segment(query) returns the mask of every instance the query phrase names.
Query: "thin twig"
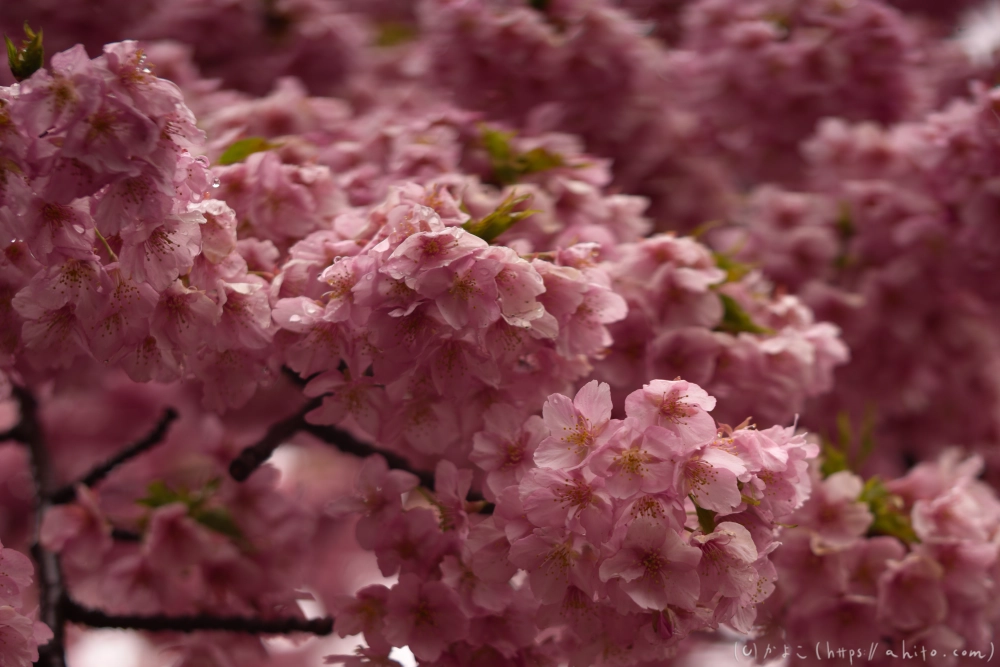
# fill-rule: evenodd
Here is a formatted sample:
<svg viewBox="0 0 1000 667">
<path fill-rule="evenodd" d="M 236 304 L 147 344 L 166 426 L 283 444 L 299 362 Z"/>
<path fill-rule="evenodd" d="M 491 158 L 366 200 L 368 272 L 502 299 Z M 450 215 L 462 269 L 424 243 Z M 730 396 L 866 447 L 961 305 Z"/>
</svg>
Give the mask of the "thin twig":
<svg viewBox="0 0 1000 667">
<path fill-rule="evenodd" d="M 113 540 L 121 542 L 142 542 L 142 534 L 125 529 L 114 527 L 111 532 L 111 536 Z"/>
<path fill-rule="evenodd" d="M 322 397 L 316 397 L 307 402 L 296 414 L 271 426 L 263 438 L 254 444 L 245 448 L 230 464 L 230 474 L 236 481 L 244 481 L 272 455 L 275 449 L 286 441 L 302 428 L 305 423 L 305 415 L 318 407 L 322 404 Z"/>
<path fill-rule="evenodd" d="M 68 621 L 93 627 L 120 628 L 149 631 L 167 631 L 187 633 L 201 631 L 221 631 L 251 634 L 285 634 L 299 632 L 309 633 L 322 636 L 331 634 L 333 630 L 333 619 L 329 617 L 314 619 L 303 619 L 292 617 L 270 619 L 240 616 L 191 615 L 187 616 L 149 615 L 114 615 L 85 607 L 68 598 L 64 598 L 62 604 Z"/>
<path fill-rule="evenodd" d="M 172 408 L 167 408 L 159 421 L 152 431 L 143 439 L 125 448 L 106 461 L 96 466 L 90 471 L 76 481 L 61 487 L 51 494 L 50 500 L 51 504 L 62 504 L 72 502 L 76 496 L 75 488 L 79 483 L 87 487 L 92 487 L 102 480 L 112 471 L 125 462 L 147 451 L 162 442 L 169 426 L 178 417 L 178 413 Z"/>
<path fill-rule="evenodd" d="M 376 454 L 383 456 L 389 468 L 407 471 L 416 476 L 422 486 L 432 491 L 435 489 L 435 477 L 434 473 L 412 467 L 405 458 L 393 452 L 357 440 L 353 435 L 346 431 L 330 425 L 316 425 L 304 422 L 300 430 L 308 433 L 343 452 L 364 458 Z M 482 494 L 474 490 L 469 492 L 466 498 L 468 502 L 483 503 L 479 511 L 481 513 L 491 514 L 495 508 L 492 503 L 485 503 Z"/>
<path fill-rule="evenodd" d="M 418 477 L 421 485 L 431 490 L 435 488 L 435 478 L 433 473 L 412 467 L 405 458 L 395 453 L 358 440 L 351 433 L 331 425 L 317 425 L 303 422 L 301 430 L 312 435 L 342 452 L 362 458 L 377 454 L 384 457 L 390 469 L 404 470 Z"/>
<path fill-rule="evenodd" d="M 45 667 L 65 667 L 65 620 L 64 609 L 61 603 L 65 589 L 58 555 L 46 550 L 41 546 L 39 537 L 43 515 L 51 505 L 49 498 L 52 486 L 53 474 L 44 441 L 44 437 L 38 415 L 38 407 L 34 396 L 25 388 L 15 385 L 12 392 L 19 402 L 21 415 L 19 424 L 15 427 L 17 439 L 28 446 L 36 497 L 34 542 L 30 550 L 38 565 L 39 617 L 53 632 L 53 638 L 39 649 L 39 659 L 36 664 Z"/>
<path fill-rule="evenodd" d="M 45 549 L 39 539 L 42 519 L 46 511 L 58 501 L 67 502 L 75 496 L 74 486 L 81 483 L 90 486 L 99 482 L 117 466 L 150 448 L 162 440 L 168 426 L 178 416 L 174 410 L 168 409 L 151 434 L 94 469 L 74 484 L 53 490 L 53 473 L 38 415 L 38 405 L 33 395 L 26 388 L 15 386 L 12 393 L 20 404 L 21 415 L 19 423 L 3 436 L 16 439 L 28 446 L 32 475 L 36 490 L 34 542 L 30 550 L 38 565 L 39 617 L 53 632 L 53 638 L 39 649 L 39 660 L 34 664 L 44 667 L 65 667 L 65 628 L 67 621 L 97 627 L 112 627 L 151 631 L 193 632 L 198 631 L 224 631 L 257 634 L 281 634 L 304 632 L 327 636 L 333 631 L 333 619 L 329 617 L 307 620 L 292 617 L 268 619 L 233 616 L 194 615 L 188 616 L 144 615 L 114 615 L 84 607 L 70 598 L 64 583 L 58 555 Z M 114 539 L 128 541 L 141 541 L 142 535 L 115 527 L 111 532 Z"/>
</svg>

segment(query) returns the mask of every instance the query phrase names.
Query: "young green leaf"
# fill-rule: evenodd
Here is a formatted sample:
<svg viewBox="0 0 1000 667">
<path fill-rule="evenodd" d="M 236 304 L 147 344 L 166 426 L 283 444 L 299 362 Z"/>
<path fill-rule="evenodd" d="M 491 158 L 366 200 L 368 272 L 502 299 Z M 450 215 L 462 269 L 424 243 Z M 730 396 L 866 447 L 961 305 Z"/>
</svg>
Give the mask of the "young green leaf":
<svg viewBox="0 0 1000 667">
<path fill-rule="evenodd" d="M 463 229 L 488 242 L 492 241 L 519 221 L 531 216 L 540 211 L 532 210 L 514 211 L 516 206 L 530 199 L 530 195 L 515 196 L 512 192 L 494 211 L 478 221 L 470 220 L 463 225 Z"/>
<path fill-rule="evenodd" d="M 417 30 L 413 27 L 404 23 L 399 22 L 389 21 L 379 25 L 375 41 L 376 47 L 390 47 L 409 42 L 416 38 L 417 34 Z"/>
<path fill-rule="evenodd" d="M 720 293 L 718 294 L 723 306 L 723 320 L 716 328 L 717 331 L 733 334 L 744 332 L 758 334 L 774 334 L 773 330 L 756 324 L 750 316 L 734 298 L 726 294 Z"/>
<path fill-rule="evenodd" d="M 820 469 L 821 473 L 824 478 L 828 477 L 834 473 L 850 469 L 846 452 L 838 445 L 823 437 L 821 447 L 821 455 L 822 461 Z"/>
<path fill-rule="evenodd" d="M 718 267 L 726 272 L 727 275 L 726 282 L 737 282 L 748 274 L 754 268 L 749 264 L 741 262 L 735 259 L 730 255 L 718 252 L 713 252 L 713 256 Z"/>
<path fill-rule="evenodd" d="M 5 35 L 9 66 L 15 78 L 19 82 L 26 80 L 38 70 L 42 68 L 44 59 L 44 50 L 42 42 L 42 31 L 40 30 L 36 33 L 31 29 L 27 22 L 24 23 L 24 31 L 27 37 L 19 48 Z"/>
<path fill-rule="evenodd" d="M 204 509 L 191 513 L 191 518 L 207 528 L 215 532 L 230 538 L 235 541 L 240 542 L 244 540 L 244 536 L 234 521 L 229 513 L 225 508 L 216 507 Z"/>
<path fill-rule="evenodd" d="M 920 541 L 913 529 L 911 522 L 900 497 L 890 493 L 878 476 L 874 476 L 866 481 L 859 500 L 868 504 L 870 510 L 874 518 L 868 532 L 869 536 L 889 535 L 896 538 L 909 545 Z"/>
<path fill-rule="evenodd" d="M 516 183 L 524 176 L 563 166 L 565 165 L 563 158 L 542 148 L 535 148 L 523 153 L 516 153 L 509 142 L 517 135 L 513 132 L 506 132 L 483 125 L 480 128 L 482 145 L 490 156 L 493 172 L 493 182 L 497 185 L 511 185 Z"/>
<path fill-rule="evenodd" d="M 702 508 L 696 505 L 695 505 L 698 522 L 704 534 L 709 534 L 715 531 L 715 522 L 716 512 Z"/>
<path fill-rule="evenodd" d="M 223 153 L 217 161 L 217 165 L 229 165 L 238 163 L 243 161 L 250 155 L 254 153 L 270 150 L 279 146 L 262 137 L 249 137 L 237 141 L 230 145 Z"/>
</svg>

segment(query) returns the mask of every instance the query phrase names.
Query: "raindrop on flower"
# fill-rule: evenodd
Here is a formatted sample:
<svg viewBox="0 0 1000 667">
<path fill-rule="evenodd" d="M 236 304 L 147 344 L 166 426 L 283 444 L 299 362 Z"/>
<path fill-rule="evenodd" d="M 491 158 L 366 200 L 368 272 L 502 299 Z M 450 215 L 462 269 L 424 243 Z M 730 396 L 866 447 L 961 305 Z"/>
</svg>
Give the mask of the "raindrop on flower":
<svg viewBox="0 0 1000 667">
<path fill-rule="evenodd" d="M 197 157 L 195 161 L 200 165 L 206 168 L 210 167 L 210 162 L 208 158 L 202 155 Z"/>
<path fill-rule="evenodd" d="M 299 322 L 302 320 L 301 316 L 297 315 L 291 315 L 288 319 L 292 322 Z"/>
<path fill-rule="evenodd" d="M 221 186 L 221 182 L 219 178 L 215 178 L 212 183 L 212 188 L 218 188 Z"/>
</svg>

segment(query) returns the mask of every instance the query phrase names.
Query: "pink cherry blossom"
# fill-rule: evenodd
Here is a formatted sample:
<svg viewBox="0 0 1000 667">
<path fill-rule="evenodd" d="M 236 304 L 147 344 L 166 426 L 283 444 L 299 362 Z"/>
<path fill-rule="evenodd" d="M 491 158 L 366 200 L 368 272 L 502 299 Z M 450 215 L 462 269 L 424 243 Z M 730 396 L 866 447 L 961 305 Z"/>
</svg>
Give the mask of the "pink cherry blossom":
<svg viewBox="0 0 1000 667">
<path fill-rule="evenodd" d="M 645 518 L 640 518 L 630 524 L 621 546 L 600 565 L 600 577 L 602 581 L 617 581 L 622 590 L 641 608 L 662 610 L 671 605 L 692 611 L 699 596 L 700 584 L 696 568 L 702 556 L 702 551 L 686 543 L 663 522 Z"/>
<path fill-rule="evenodd" d="M 385 632 L 387 639 L 395 645 L 407 645 L 420 660 L 436 660 L 449 644 L 465 638 L 469 629 L 468 618 L 461 612 L 457 595 L 443 583 L 434 581 L 422 582 L 414 575 L 402 575 L 398 584 L 390 590 L 386 608 Z"/>
<path fill-rule="evenodd" d="M 716 400 L 701 388 L 684 381 L 655 380 L 629 395 L 625 403 L 626 414 L 644 425 L 656 425 L 667 429 L 679 435 L 686 445 L 697 445 L 713 440 L 716 434 L 715 422 L 707 412 L 715 408 Z"/>
<path fill-rule="evenodd" d="M 609 427 L 612 407 L 608 384 L 592 381 L 580 389 L 573 400 L 559 394 L 551 396 L 543 407 L 543 416 L 546 425 L 553 434 L 541 442 L 535 452 L 534 461 L 540 466 L 552 468 L 561 467 L 570 468 L 582 466 L 598 446 L 599 438 L 614 429 L 614 425 Z"/>
<path fill-rule="evenodd" d="M 420 482 L 413 474 L 398 470 L 390 470 L 383 456 L 376 455 L 367 458 L 362 465 L 357 478 L 357 495 L 339 501 L 332 507 L 334 511 L 346 511 L 357 512 L 362 514 L 356 526 L 356 535 L 359 543 L 365 548 L 371 549 L 385 536 L 381 529 L 382 524 L 388 519 L 402 512 L 402 495 L 414 489 Z"/>
<path fill-rule="evenodd" d="M 494 495 L 501 493 L 504 489 L 519 482 L 532 464 L 534 452 L 539 444 L 550 433 L 544 421 L 535 414 L 524 420 L 518 410 L 512 406 L 504 404 L 494 404 L 483 414 L 486 430 L 475 434 L 470 460 L 483 470 L 487 471 L 486 484 Z"/>
<path fill-rule="evenodd" d="M 665 491 L 674 485 L 674 466 L 672 461 L 677 451 L 668 443 L 679 440 L 676 435 L 656 425 L 642 430 L 627 419 L 602 448 L 595 453 L 590 463 L 590 469 L 604 478 L 610 494 L 616 498 L 628 498 L 640 492 L 655 493 Z"/>
</svg>

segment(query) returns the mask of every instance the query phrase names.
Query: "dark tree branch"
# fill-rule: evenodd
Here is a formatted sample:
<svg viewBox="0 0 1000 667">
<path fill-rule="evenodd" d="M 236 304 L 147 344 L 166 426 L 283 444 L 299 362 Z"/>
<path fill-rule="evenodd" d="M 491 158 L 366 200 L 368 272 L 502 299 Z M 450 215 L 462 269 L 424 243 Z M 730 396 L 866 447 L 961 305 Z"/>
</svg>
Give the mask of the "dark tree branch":
<svg viewBox="0 0 1000 667">
<path fill-rule="evenodd" d="M 104 462 L 98 465 L 85 475 L 76 481 L 61 487 L 51 494 L 50 499 L 51 504 L 61 504 L 72 502 L 76 496 L 75 487 L 79 484 L 89 487 L 96 485 L 118 466 L 143 453 L 162 442 L 169 426 L 179 415 L 173 408 L 167 408 L 159 421 L 152 431 L 143 439 L 127 447 Z"/>
<path fill-rule="evenodd" d="M 62 604 L 68 621 L 94 627 L 120 628 L 149 631 L 195 632 L 200 631 L 222 631 L 252 634 L 283 634 L 302 632 L 318 635 L 330 635 L 333 630 L 333 619 L 329 617 L 308 620 L 291 617 L 272 619 L 236 616 L 193 615 L 187 616 L 149 615 L 111 615 L 99 610 L 89 609 L 65 597 Z"/>
<path fill-rule="evenodd" d="M 300 389 L 305 387 L 311 380 L 322 373 L 318 372 L 306 378 L 301 377 L 298 373 L 287 366 L 282 366 L 281 371 L 284 376 L 291 382 Z"/>
<path fill-rule="evenodd" d="M 63 606 L 61 602 L 65 590 L 58 555 L 43 549 L 39 540 L 42 519 L 46 510 L 51 506 L 49 496 L 53 483 L 53 473 L 44 441 L 44 437 L 38 415 L 38 406 L 34 396 L 25 388 L 15 385 L 12 392 L 20 404 L 21 415 L 19 424 L 15 428 L 16 438 L 28 446 L 36 497 L 34 542 L 31 548 L 31 552 L 38 566 L 39 606 L 40 620 L 52 630 L 53 638 L 43 646 L 39 647 L 39 659 L 36 664 L 46 667 L 65 667 L 65 619 Z"/>
<path fill-rule="evenodd" d="M 403 456 L 361 441 L 345 430 L 329 425 L 315 425 L 306 421 L 304 416 L 322 404 L 322 396 L 310 400 L 294 415 L 273 425 L 260 441 L 244 449 L 230 465 L 230 474 L 236 481 L 244 481 L 271 456 L 277 447 L 299 432 L 307 433 L 345 453 L 362 458 L 377 454 L 385 458 L 389 468 L 407 471 L 416 476 L 422 486 L 433 491 L 435 487 L 435 477 L 432 472 L 415 468 Z M 492 513 L 495 506 L 491 503 L 486 503 L 481 493 L 472 490 L 467 497 L 468 502 L 481 503 L 479 511 L 483 513 Z M 293 372 L 286 369 L 285 373 L 291 376 Z"/>
<path fill-rule="evenodd" d="M 433 473 L 412 467 L 405 458 L 395 453 L 358 440 L 348 432 L 334 426 L 309 424 L 303 421 L 302 430 L 346 453 L 363 458 L 374 454 L 378 454 L 384 457 L 389 468 L 407 471 L 415 475 L 419 479 L 421 486 L 433 491 L 435 487 L 435 477 Z M 485 503 L 482 494 L 476 491 L 470 491 L 466 498 L 470 502 L 483 503 L 480 512 L 491 514 L 496 507 L 491 503 Z"/>
<path fill-rule="evenodd" d="M 112 529 L 111 536 L 113 540 L 124 542 L 142 542 L 142 534 L 125 529 L 114 527 Z"/>
<path fill-rule="evenodd" d="M 235 616 L 196 615 L 175 617 L 163 615 L 113 615 L 84 607 L 70 598 L 65 586 L 58 555 L 44 549 L 39 540 L 42 519 L 46 511 L 58 502 L 67 502 L 75 498 L 74 486 L 81 483 L 90 486 L 96 484 L 120 464 L 146 451 L 161 441 L 169 425 L 178 415 L 169 408 L 154 430 L 143 440 L 127 448 L 90 472 L 73 485 L 69 485 L 53 490 L 53 472 L 38 414 L 38 405 L 32 393 L 23 387 L 15 386 L 12 393 L 20 405 L 21 415 L 19 423 L 12 429 L 0 434 L 0 439 L 15 439 L 28 446 L 32 476 L 36 488 L 35 533 L 31 553 L 37 564 L 40 618 L 53 632 L 53 638 L 39 649 L 39 660 L 34 664 L 44 667 L 65 667 L 65 628 L 67 621 L 97 627 L 111 627 L 150 631 L 194 632 L 199 631 L 224 631 L 254 634 L 284 634 L 298 632 L 327 635 L 333 631 L 333 619 L 329 617 L 310 620 L 295 618 L 266 619 Z M 143 536 L 128 530 L 113 527 L 112 538 L 125 541 L 140 541 Z"/>
<path fill-rule="evenodd" d="M 389 468 L 407 471 L 418 477 L 420 484 L 428 489 L 433 490 L 435 486 L 435 478 L 433 473 L 412 467 L 405 458 L 395 453 L 358 440 L 353 435 L 346 431 L 331 425 L 315 425 L 303 421 L 301 430 L 333 446 L 340 451 L 349 454 L 362 458 L 377 454 L 384 457 Z"/>
<path fill-rule="evenodd" d="M 276 448 L 300 430 L 305 423 L 305 415 L 318 407 L 322 404 L 322 397 L 316 397 L 307 402 L 296 414 L 271 426 L 263 438 L 256 443 L 244 449 L 240 454 L 230 465 L 230 474 L 236 481 L 244 481 L 261 465 L 268 460 Z"/>
</svg>

